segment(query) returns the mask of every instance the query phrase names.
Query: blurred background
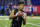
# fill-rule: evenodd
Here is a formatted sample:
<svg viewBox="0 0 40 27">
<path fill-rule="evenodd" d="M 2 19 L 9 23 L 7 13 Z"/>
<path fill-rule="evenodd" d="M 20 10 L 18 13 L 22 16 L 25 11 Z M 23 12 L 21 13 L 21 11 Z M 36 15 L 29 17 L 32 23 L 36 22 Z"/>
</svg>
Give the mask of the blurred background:
<svg viewBox="0 0 40 27">
<path fill-rule="evenodd" d="M 31 15 L 30 11 L 31 13 L 30 9 L 33 9 L 33 14 L 37 16 L 37 15 L 40 16 L 40 0 L 0 0 L 0 15 L 3 15 L 1 16 L 6 15 L 10 15 L 10 12 L 14 9 L 18 7 L 17 4 L 18 6 L 18 2 L 22 1 L 26 4 L 25 5 L 23 10 L 28 14 L 26 15 Z M 29 8 L 32 7 L 34 8 Z"/>
<path fill-rule="evenodd" d="M 0 27 L 10 27 L 11 23 L 11 20 L 9 20 L 9 16 L 12 10 L 18 8 L 18 4 L 17 3 L 21 1 L 23 1 L 25 4 L 24 9 L 23 9 L 25 13 L 26 11 L 27 16 L 26 21 L 26 25 L 22 25 L 22 27 L 40 27 L 40 0 L 0 0 Z M 31 14 L 31 11 L 33 11 L 33 14 Z M 34 10 L 31 10 L 32 9 Z"/>
</svg>

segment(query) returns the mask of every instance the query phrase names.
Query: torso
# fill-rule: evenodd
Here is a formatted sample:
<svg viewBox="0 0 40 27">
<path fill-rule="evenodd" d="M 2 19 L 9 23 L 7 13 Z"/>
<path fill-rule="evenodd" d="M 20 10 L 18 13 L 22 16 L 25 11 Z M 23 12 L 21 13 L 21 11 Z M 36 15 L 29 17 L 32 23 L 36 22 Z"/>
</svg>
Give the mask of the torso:
<svg viewBox="0 0 40 27">
<path fill-rule="evenodd" d="M 12 21 L 12 23 L 19 24 L 21 24 L 23 19 L 21 16 L 21 18 L 19 17 L 15 17 Z M 18 11 L 18 9 L 15 9 L 14 16 Z"/>
</svg>

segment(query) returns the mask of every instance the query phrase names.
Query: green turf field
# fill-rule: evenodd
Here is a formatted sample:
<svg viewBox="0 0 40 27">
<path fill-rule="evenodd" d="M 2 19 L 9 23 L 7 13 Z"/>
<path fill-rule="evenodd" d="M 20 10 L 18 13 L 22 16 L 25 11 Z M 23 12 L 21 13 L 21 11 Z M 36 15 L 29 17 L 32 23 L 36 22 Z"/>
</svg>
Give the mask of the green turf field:
<svg viewBox="0 0 40 27">
<path fill-rule="evenodd" d="M 33 17 L 27 17 L 26 20 L 26 25 L 23 25 L 22 23 L 22 27 L 40 27 L 40 17 L 36 17 L 38 16 L 31 18 Z M 11 25 L 11 21 L 12 21 L 11 19 L 10 21 L 8 16 L 0 16 L 0 27 L 10 27 Z"/>
</svg>

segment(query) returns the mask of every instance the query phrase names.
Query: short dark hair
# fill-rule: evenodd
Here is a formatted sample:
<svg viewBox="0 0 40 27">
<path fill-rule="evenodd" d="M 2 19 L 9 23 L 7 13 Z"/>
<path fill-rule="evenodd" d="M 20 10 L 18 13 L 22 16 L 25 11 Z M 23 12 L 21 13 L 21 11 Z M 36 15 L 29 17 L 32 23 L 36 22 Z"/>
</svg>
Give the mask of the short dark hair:
<svg viewBox="0 0 40 27">
<path fill-rule="evenodd" d="M 24 4 L 23 0 L 22 2 L 18 2 L 18 5 L 23 4 Z"/>
</svg>

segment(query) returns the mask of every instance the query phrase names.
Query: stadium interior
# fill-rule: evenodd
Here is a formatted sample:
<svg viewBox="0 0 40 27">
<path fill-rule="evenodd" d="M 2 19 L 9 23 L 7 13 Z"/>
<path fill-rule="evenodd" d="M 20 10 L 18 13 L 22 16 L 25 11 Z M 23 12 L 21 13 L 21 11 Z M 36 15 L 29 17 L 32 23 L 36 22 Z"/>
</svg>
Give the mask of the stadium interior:
<svg viewBox="0 0 40 27">
<path fill-rule="evenodd" d="M 9 16 L 12 10 L 18 8 L 18 2 L 19 2 L 23 1 L 25 4 L 24 9 L 23 9 L 25 13 L 26 11 L 27 16 L 26 21 L 26 25 L 23 25 L 22 23 L 22 27 L 40 27 L 40 0 L 0 0 L 0 27 L 10 27 L 12 19 L 10 20 L 9 21 Z M 31 9 L 33 9 L 33 15 L 31 17 Z"/>
<path fill-rule="evenodd" d="M 40 16 L 40 0 L 0 0 L 0 17 L 2 15 L 2 17 L 4 13 L 4 16 L 5 15 L 9 15 L 10 13 L 9 9 L 10 10 L 11 10 L 15 7 L 12 6 L 16 5 L 16 8 L 18 4 L 17 3 L 21 1 L 23 1 L 25 3 L 25 7 L 24 8 L 27 6 L 30 8 L 31 5 L 33 5 L 35 12 L 37 9 L 36 15 L 34 11 L 34 14 L 36 16 Z M 1 13 L 3 12 L 2 11 L 4 7 L 4 12 L 3 14 Z M 29 14 L 26 15 L 31 15 L 30 11 Z M 23 10 L 27 10 L 28 8 L 26 9 Z M 39 6 L 39 10 L 38 8 Z M 13 7 L 13 8 L 12 9 L 12 7 Z M 36 8 L 36 9 L 35 10 L 35 8 Z M 28 10 L 28 11 L 29 11 L 30 10 Z M 7 14 L 7 12 L 8 12 L 8 13 Z M 27 13 L 27 12 L 26 11 L 26 13 Z"/>
</svg>

